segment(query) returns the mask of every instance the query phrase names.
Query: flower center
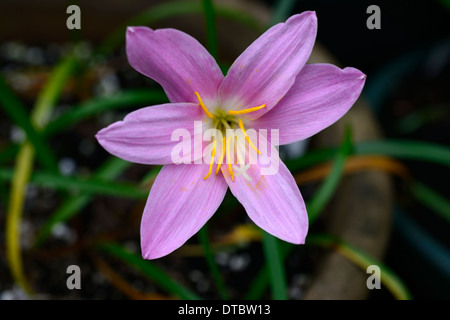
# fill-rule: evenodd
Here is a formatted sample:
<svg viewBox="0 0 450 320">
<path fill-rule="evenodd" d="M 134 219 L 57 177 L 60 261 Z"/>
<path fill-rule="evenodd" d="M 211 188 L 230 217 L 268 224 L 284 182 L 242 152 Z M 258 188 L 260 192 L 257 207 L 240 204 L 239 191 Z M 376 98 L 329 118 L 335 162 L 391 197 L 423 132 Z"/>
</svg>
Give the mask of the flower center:
<svg viewBox="0 0 450 320">
<path fill-rule="evenodd" d="M 221 132 L 223 137 L 221 144 L 221 153 L 218 159 L 218 164 L 215 173 L 217 175 L 223 162 L 225 155 L 228 166 L 228 169 L 233 182 L 234 182 L 234 175 L 232 167 L 232 161 L 231 156 L 235 151 L 242 164 L 244 162 L 241 153 L 241 149 L 235 142 L 236 135 L 231 136 L 226 134 L 238 127 L 240 128 L 249 146 L 255 150 L 258 154 L 262 154 L 260 152 L 252 142 L 247 134 L 242 120 L 236 116 L 244 114 L 251 113 L 266 107 L 265 105 L 239 110 L 228 110 L 228 112 L 219 108 L 215 110 L 214 115 L 210 112 L 203 102 L 198 92 L 195 92 L 200 106 L 207 116 L 212 119 L 212 126 Z M 208 174 L 202 179 L 205 180 L 211 175 L 215 157 L 216 156 L 217 140 L 214 140 Z"/>
</svg>

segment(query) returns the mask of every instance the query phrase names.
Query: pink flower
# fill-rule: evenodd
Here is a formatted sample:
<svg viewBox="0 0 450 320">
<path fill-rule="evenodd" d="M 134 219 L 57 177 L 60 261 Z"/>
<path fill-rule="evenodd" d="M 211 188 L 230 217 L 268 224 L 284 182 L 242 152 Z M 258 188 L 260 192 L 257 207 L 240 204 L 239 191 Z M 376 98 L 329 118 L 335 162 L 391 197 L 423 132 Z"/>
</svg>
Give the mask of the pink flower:
<svg viewBox="0 0 450 320">
<path fill-rule="evenodd" d="M 246 164 L 244 174 L 237 174 L 240 169 L 232 166 L 233 160 L 228 159 L 232 151 L 241 147 L 228 139 L 217 139 L 208 150 L 212 156 L 210 163 L 196 164 L 174 164 L 171 157 L 173 148 L 180 142 L 170 139 L 175 129 L 184 128 L 194 137 L 196 122 L 203 125 L 202 133 L 209 128 L 215 128 L 223 132 L 228 128 L 256 129 L 279 129 L 279 145 L 287 144 L 310 137 L 334 123 L 346 113 L 360 95 L 366 76 L 358 70 L 350 67 L 343 69 L 327 64 L 305 64 L 313 48 L 317 30 L 317 20 L 314 12 L 304 12 L 272 27 L 261 36 L 240 55 L 224 77 L 216 62 L 203 46 L 189 35 L 174 29 L 153 30 L 146 27 L 130 27 L 127 31 L 127 53 L 129 62 L 136 70 L 158 82 L 164 89 L 171 103 L 143 108 L 128 114 L 124 120 L 114 123 L 100 131 L 96 136 L 100 144 L 110 153 L 131 162 L 153 165 L 160 164 L 164 165 L 153 185 L 145 207 L 141 224 L 141 244 L 143 257 L 147 259 L 159 258 L 180 247 L 203 226 L 219 207 L 229 187 L 233 195 L 239 200 L 254 223 L 269 233 L 283 240 L 297 244 L 304 243 L 308 228 L 308 217 L 303 199 L 292 175 L 280 160 L 277 174 L 263 176 L 260 163 Z M 247 145 L 261 153 L 247 137 Z"/>
</svg>

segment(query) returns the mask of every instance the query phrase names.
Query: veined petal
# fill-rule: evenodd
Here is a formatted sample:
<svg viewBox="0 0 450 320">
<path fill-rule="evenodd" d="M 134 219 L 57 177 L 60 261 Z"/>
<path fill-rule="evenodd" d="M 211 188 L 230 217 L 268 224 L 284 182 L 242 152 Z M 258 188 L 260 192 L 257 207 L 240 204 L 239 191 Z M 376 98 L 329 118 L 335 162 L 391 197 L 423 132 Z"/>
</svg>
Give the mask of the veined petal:
<svg viewBox="0 0 450 320">
<path fill-rule="evenodd" d="M 180 155 L 185 159 L 191 159 L 187 162 L 195 161 L 196 157 L 201 157 L 201 154 L 196 155 L 193 151 L 194 145 L 195 135 L 202 135 L 202 131 L 194 128 L 194 121 L 200 124 L 204 116 L 203 112 L 198 105 L 190 103 L 182 103 L 172 104 L 168 103 L 139 109 L 127 115 L 123 121 L 119 121 L 112 124 L 98 132 L 96 137 L 100 144 L 110 153 L 127 161 L 144 164 L 173 164 L 172 153 L 176 145 L 185 144 L 186 152 Z M 182 140 L 178 135 L 172 142 L 172 134 L 179 129 L 186 133 Z"/>
<path fill-rule="evenodd" d="M 240 170 L 234 164 L 234 182 L 228 170 L 222 169 L 225 178 L 232 193 L 244 207 L 248 215 L 254 223 L 267 232 L 285 241 L 297 244 L 303 244 L 308 230 L 308 218 L 305 204 L 297 185 L 292 175 L 284 164 L 279 158 L 277 153 L 269 158 L 266 151 L 259 144 L 258 147 L 263 154 L 258 156 L 260 160 L 264 157 L 265 166 L 259 161 L 256 163 L 247 163 L 245 173 Z M 264 139 L 261 135 L 259 139 Z M 273 146 L 272 153 L 275 149 Z"/>
<path fill-rule="evenodd" d="M 263 109 L 248 114 L 248 118 L 255 119 L 268 111 L 277 104 L 280 99 L 285 95 L 294 83 L 295 78 L 306 62 L 312 50 L 315 41 L 317 30 L 317 20 L 314 12 L 304 12 L 304 13 L 292 16 L 284 23 L 279 23 L 268 30 L 254 42 L 238 57 L 229 70 L 219 89 L 219 99 L 221 106 L 229 110 L 239 110 L 264 105 Z"/>
<path fill-rule="evenodd" d="M 307 64 L 299 73 L 294 84 L 286 96 L 269 112 L 247 125 L 255 129 L 279 129 L 279 144 L 282 145 L 305 139 L 315 134 L 329 126 L 338 120 L 348 111 L 358 98 L 363 88 L 366 77 L 362 72 L 354 68 L 349 67 L 342 69 L 330 64 Z"/>
<path fill-rule="evenodd" d="M 162 168 L 153 185 L 147 201 L 141 223 L 141 242 L 142 254 L 145 259 L 155 259 L 167 255 L 181 246 L 202 227 L 215 212 L 221 203 L 227 191 L 227 184 L 221 175 L 211 175 L 208 179 L 202 180 L 209 170 L 208 165 L 167 165 Z"/>
<path fill-rule="evenodd" d="M 223 78 L 222 72 L 214 59 L 198 41 L 189 35 L 181 31 L 173 29 L 161 29 L 155 30 L 145 27 L 129 27 L 127 31 L 126 48 L 128 59 L 133 68 L 156 81 L 163 87 L 170 101 L 174 103 L 179 102 L 198 102 L 194 92 L 198 92 L 205 102 L 209 105 L 209 101 L 217 102 L 217 90 Z"/>
</svg>

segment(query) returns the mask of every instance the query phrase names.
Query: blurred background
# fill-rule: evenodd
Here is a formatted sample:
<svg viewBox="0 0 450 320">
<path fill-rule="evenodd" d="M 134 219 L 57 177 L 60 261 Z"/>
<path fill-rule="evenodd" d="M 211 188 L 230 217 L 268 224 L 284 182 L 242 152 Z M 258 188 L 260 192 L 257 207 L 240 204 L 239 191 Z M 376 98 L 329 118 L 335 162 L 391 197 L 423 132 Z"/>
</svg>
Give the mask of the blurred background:
<svg viewBox="0 0 450 320">
<path fill-rule="evenodd" d="M 214 1 L 211 8 L 208 1 L 165 1 L 143 0 L 115 1 L 2 0 L 0 4 L 0 289 L 0 299 L 149 299 L 196 298 L 383 299 L 404 298 L 427 299 L 446 299 L 450 297 L 450 203 L 447 183 L 450 179 L 450 4 L 449 0 L 395 1 L 322 0 L 308 1 Z M 209 49 L 217 42 L 217 58 L 224 71 L 244 49 L 271 25 L 305 10 L 316 10 L 319 25 L 317 43 L 310 62 L 332 62 L 342 67 L 353 66 L 368 75 L 361 99 L 347 118 L 304 144 L 282 148 L 281 152 L 311 209 L 312 227 L 305 246 L 288 246 L 280 241 L 272 253 L 263 245 L 261 232 L 249 222 L 242 207 L 229 196 L 205 229 L 181 248 L 165 258 L 150 262 L 140 259 L 139 224 L 146 197 L 159 168 L 127 163 L 108 154 L 94 140 L 97 131 L 140 107 L 167 102 L 164 93 L 156 83 L 133 70 L 127 61 L 124 49 L 125 25 L 147 25 L 153 28 L 176 28 L 191 34 Z M 368 290 L 366 267 L 372 264 L 381 265 L 382 286 L 381 290 Z M 82 290 L 69 290 L 66 285 L 68 265 L 78 265 L 81 271 Z M 81 8 L 81 30 L 68 30 L 66 8 L 73 3 Z M 371 14 L 366 11 L 371 4 L 381 8 L 381 29 L 368 29 L 366 23 Z M 267 261 L 271 255 L 281 255 L 285 272 L 275 275 Z M 343 127 L 347 122 L 353 126 L 352 152 L 345 152 Z M 282 291 L 273 284 L 278 280 L 287 284 Z"/>
</svg>

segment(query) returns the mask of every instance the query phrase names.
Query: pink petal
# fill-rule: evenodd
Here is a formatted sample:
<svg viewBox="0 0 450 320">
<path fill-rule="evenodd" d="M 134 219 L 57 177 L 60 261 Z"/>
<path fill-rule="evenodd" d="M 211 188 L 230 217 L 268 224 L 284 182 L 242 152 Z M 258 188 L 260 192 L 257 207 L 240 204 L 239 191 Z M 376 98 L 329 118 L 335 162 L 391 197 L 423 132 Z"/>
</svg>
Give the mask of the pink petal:
<svg viewBox="0 0 450 320">
<path fill-rule="evenodd" d="M 298 75 L 294 84 L 286 96 L 269 112 L 248 124 L 255 129 L 279 129 L 279 144 L 282 145 L 305 139 L 315 134 L 329 126 L 338 120 L 346 113 L 359 97 L 365 82 L 366 76 L 359 70 L 349 67 L 342 69 L 330 64 L 311 64 L 305 66 Z"/>
<path fill-rule="evenodd" d="M 265 108 L 247 115 L 250 119 L 255 119 L 271 109 L 288 91 L 294 83 L 295 78 L 306 62 L 313 48 L 317 31 L 317 20 L 314 12 L 304 12 L 304 13 L 292 16 L 284 23 L 279 23 L 268 30 L 254 42 L 238 57 L 229 70 L 219 89 L 219 98 L 222 106 L 226 109 L 237 110 L 259 106 L 265 104 Z"/>
<path fill-rule="evenodd" d="M 203 226 L 219 207 L 227 191 L 227 184 L 221 175 L 212 175 L 204 181 L 203 177 L 207 174 L 209 167 L 205 165 L 168 165 L 164 166 L 154 182 L 147 201 L 141 223 L 141 242 L 142 254 L 145 259 L 155 259 L 167 255 L 181 246 Z"/>
<path fill-rule="evenodd" d="M 189 35 L 181 31 L 173 29 L 163 29 L 155 30 L 145 27 L 129 27 L 127 30 L 126 49 L 129 62 L 136 70 L 158 82 L 164 89 L 171 102 L 199 102 L 193 92 L 197 91 L 208 106 L 208 101 L 217 101 L 217 90 L 223 78 L 223 74 L 214 59 L 200 43 Z"/>
<path fill-rule="evenodd" d="M 297 244 L 303 244 L 308 230 L 308 218 L 305 204 L 297 185 L 292 175 L 282 161 L 278 157 L 278 173 L 271 175 L 265 175 L 261 170 L 263 166 L 259 164 L 251 164 L 246 172 L 248 177 L 238 173 L 234 170 L 235 181 L 232 181 L 228 170 L 224 167 L 222 170 L 229 187 L 232 193 L 244 207 L 248 215 L 254 223 L 267 232 L 285 241 Z"/>
<path fill-rule="evenodd" d="M 194 131 L 194 121 L 201 121 L 204 116 L 202 109 L 197 104 L 186 103 L 170 104 L 165 104 L 142 108 L 131 113 L 126 116 L 123 121 L 116 122 L 98 132 L 96 136 L 99 143 L 110 153 L 127 161 L 144 164 L 172 164 L 172 151 L 176 145 L 182 143 L 182 139 L 171 141 L 172 133 L 178 129 L 186 129 L 192 139 L 197 135 L 202 135 L 201 130 Z M 194 145 L 193 140 L 187 140 L 189 151 L 182 155 L 188 159 L 195 160 L 193 151 Z M 199 153 L 198 157 L 203 156 Z"/>
</svg>

